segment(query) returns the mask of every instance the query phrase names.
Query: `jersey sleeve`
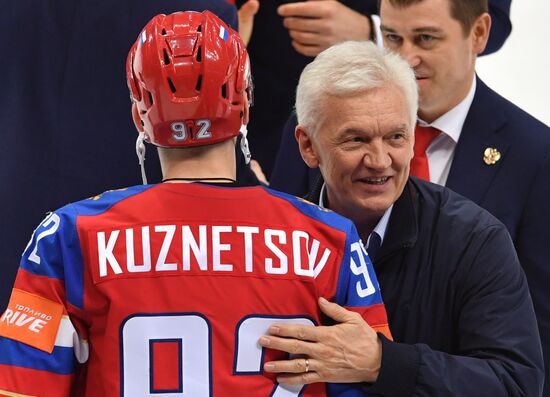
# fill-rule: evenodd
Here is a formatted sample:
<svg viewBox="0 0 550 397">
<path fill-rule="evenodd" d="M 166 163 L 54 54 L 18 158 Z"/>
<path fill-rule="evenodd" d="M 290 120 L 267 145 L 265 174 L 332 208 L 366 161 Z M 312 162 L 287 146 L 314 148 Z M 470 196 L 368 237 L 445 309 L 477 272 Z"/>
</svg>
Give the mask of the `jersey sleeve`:
<svg viewBox="0 0 550 397">
<path fill-rule="evenodd" d="M 68 233 L 67 226 L 71 223 L 68 217 L 51 212 L 37 228 L 23 254 L 20 266 L 8 306 L 0 318 L 0 395 L 39 396 L 57 397 L 69 395 L 78 365 L 87 360 L 87 345 L 75 327 L 68 314 L 67 291 L 65 287 L 66 277 L 71 272 L 66 270 L 66 261 L 70 256 L 70 244 L 67 248 L 64 234 Z"/>
<path fill-rule="evenodd" d="M 335 302 L 353 311 L 358 312 L 371 327 L 377 332 L 384 334 L 387 338 L 392 339 L 391 334 L 388 324 L 387 315 L 373 265 L 361 240 L 355 228 L 352 223 L 346 239 L 346 245 L 340 268 Z"/>
<path fill-rule="evenodd" d="M 341 263 L 336 295 L 334 301 L 352 311 L 358 312 L 373 329 L 391 339 L 391 333 L 388 326 L 387 315 L 374 269 L 366 250 L 353 224 L 351 224 L 346 240 L 346 244 Z M 327 383 L 327 397 L 365 397 L 371 395 L 364 391 L 361 383 L 345 384 Z"/>
</svg>

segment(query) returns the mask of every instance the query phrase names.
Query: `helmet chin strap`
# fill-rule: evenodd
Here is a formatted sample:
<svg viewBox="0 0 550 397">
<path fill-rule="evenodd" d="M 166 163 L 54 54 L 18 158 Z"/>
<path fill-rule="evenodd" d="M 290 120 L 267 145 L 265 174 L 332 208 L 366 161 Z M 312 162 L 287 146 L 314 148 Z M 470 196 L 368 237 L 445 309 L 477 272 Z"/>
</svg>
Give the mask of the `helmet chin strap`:
<svg viewBox="0 0 550 397">
<path fill-rule="evenodd" d="M 141 173 L 143 184 L 146 185 L 147 183 L 147 179 L 145 171 L 145 156 L 146 148 L 144 143 L 145 139 L 145 134 L 144 132 L 140 132 L 136 141 L 136 153 L 138 157 L 139 163 L 141 169 Z"/>
<path fill-rule="evenodd" d="M 251 160 L 251 154 L 248 143 L 247 138 L 247 126 L 244 124 L 242 124 L 240 130 L 241 136 L 240 147 L 245 159 L 245 164 L 249 164 Z"/>
</svg>

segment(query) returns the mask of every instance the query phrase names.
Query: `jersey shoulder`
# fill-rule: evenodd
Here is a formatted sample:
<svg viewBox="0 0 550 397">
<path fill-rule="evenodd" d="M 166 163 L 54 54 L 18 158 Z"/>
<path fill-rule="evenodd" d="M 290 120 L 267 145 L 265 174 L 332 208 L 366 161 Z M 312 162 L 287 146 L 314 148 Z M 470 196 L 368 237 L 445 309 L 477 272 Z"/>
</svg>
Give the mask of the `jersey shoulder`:
<svg viewBox="0 0 550 397">
<path fill-rule="evenodd" d="M 139 185 L 135 186 L 110 190 L 77 202 L 71 203 L 54 211 L 60 215 L 98 215 L 106 211 L 114 205 L 138 194 L 140 194 L 158 185 Z"/>
<path fill-rule="evenodd" d="M 292 204 L 300 213 L 316 220 L 336 229 L 348 233 L 352 227 L 352 222 L 348 219 L 340 215 L 329 209 L 323 208 L 316 204 L 302 198 L 289 194 L 275 190 L 263 187 L 266 192 L 271 195 Z"/>
</svg>

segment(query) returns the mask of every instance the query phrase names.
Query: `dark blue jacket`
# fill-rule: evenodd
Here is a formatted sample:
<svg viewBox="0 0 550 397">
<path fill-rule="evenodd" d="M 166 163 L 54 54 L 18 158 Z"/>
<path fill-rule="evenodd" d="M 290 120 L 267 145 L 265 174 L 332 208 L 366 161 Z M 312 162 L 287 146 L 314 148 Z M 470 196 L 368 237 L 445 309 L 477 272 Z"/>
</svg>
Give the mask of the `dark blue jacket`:
<svg viewBox="0 0 550 397">
<path fill-rule="evenodd" d="M 136 131 L 131 119 L 129 93 L 126 85 L 125 64 L 127 53 L 142 28 L 153 15 L 187 9 L 199 10 L 210 9 L 232 26 L 237 27 L 236 9 L 222 0 L 165 0 L 143 1 L 117 0 L 18 0 L 2 2 L 0 17 L 2 37 L 0 41 L 0 72 L 1 79 L 0 112 L 0 179 L 3 187 L 0 193 L 0 270 L 0 313 L 6 306 L 22 252 L 35 227 L 44 217 L 46 212 L 72 201 L 91 196 L 111 188 L 142 183 L 135 150 Z M 147 155 L 146 167 L 150 181 L 160 181 L 160 170 L 155 149 L 150 145 Z"/>
<path fill-rule="evenodd" d="M 538 321 L 545 361 L 550 363 L 550 305 L 548 301 L 548 289 L 550 285 L 550 260 L 547 255 L 547 248 L 550 244 L 550 129 L 493 91 L 478 78 L 476 92 L 458 142 L 446 186 L 472 200 L 496 216 L 507 228 L 515 245 L 518 257 L 527 277 Z M 312 187 L 319 174 L 318 170 L 309 170 L 302 161 L 293 134 L 296 121 L 294 116 L 287 124 L 284 134 L 284 150 L 280 151 L 280 160 L 277 175 L 285 178 L 273 178 L 270 187 L 300 195 Z M 485 148 L 496 148 L 501 154 L 501 159 L 494 165 L 486 165 L 483 158 Z M 546 378 L 550 383 L 550 365 L 546 365 Z M 550 387 L 545 387 L 545 396 L 550 396 Z"/>
<path fill-rule="evenodd" d="M 379 378 L 375 384 L 365 387 L 365 391 L 391 397 L 410 396 L 540 396 L 544 374 L 539 335 L 526 280 L 505 227 L 491 214 L 449 189 L 411 177 L 403 192 L 394 205 L 382 246 L 373 261 L 385 304 L 394 342 L 382 338 L 382 363 Z M 308 198 L 318 203 L 320 183 Z"/>
</svg>

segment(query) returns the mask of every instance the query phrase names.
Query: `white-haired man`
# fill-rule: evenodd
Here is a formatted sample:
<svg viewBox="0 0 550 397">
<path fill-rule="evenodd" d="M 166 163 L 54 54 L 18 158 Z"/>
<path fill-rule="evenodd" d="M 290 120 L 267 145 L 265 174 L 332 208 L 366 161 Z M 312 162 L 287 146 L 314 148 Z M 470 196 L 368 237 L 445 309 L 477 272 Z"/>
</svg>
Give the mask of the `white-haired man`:
<svg viewBox="0 0 550 397">
<path fill-rule="evenodd" d="M 323 51 L 302 73 L 297 91 L 296 109 L 299 124 L 295 132 L 303 159 L 309 167 L 319 167 L 324 180 L 308 198 L 352 219 L 373 257 L 395 342 L 378 335 L 381 349 L 373 348 L 369 324 L 334 304 L 326 305 L 324 311 L 340 323 L 332 327 L 276 326 L 259 340 L 262 345 L 294 353 L 305 354 L 309 359 L 309 370 L 305 373 L 294 360 L 266 363 L 265 370 L 279 373 L 280 382 L 297 383 L 324 381 L 339 382 L 365 382 L 365 391 L 387 396 L 416 395 L 460 395 L 464 396 L 539 395 L 542 389 L 543 369 L 539 336 L 528 287 L 506 228 L 488 212 L 446 188 L 408 177 L 413 150 L 417 108 L 416 80 L 407 63 L 395 54 L 386 53 L 367 42 L 347 42 Z"/>
</svg>

